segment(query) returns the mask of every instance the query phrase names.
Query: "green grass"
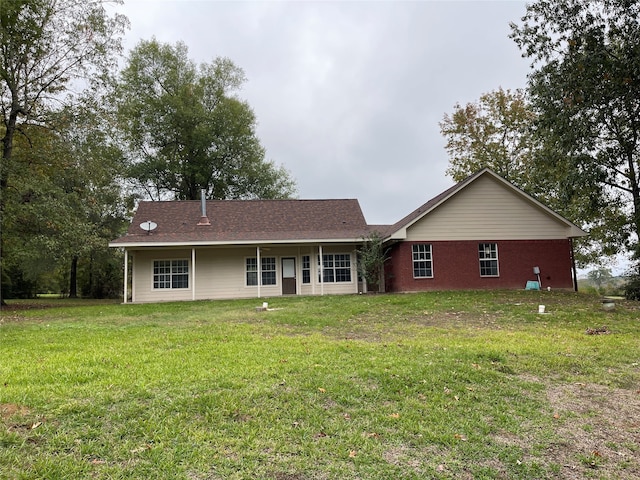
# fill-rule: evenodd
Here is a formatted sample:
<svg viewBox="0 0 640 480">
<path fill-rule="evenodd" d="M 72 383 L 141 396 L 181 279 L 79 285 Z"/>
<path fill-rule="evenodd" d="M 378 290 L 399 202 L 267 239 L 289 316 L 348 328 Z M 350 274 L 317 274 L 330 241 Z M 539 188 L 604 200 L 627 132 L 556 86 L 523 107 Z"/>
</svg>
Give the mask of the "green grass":
<svg viewBox="0 0 640 480">
<path fill-rule="evenodd" d="M 255 312 L 263 300 L 195 302 L 146 305 L 84 304 L 47 300 L 49 307 L 3 311 L 0 326 L 0 479 L 60 478 L 137 479 L 283 479 L 562 478 L 562 464 L 548 452 L 560 442 L 557 417 L 546 393 L 551 385 L 597 384 L 613 391 L 634 391 L 640 380 L 639 304 L 623 302 L 612 312 L 602 311 L 597 297 L 557 292 L 437 292 L 420 294 L 342 296 L 268 299 L 273 311 Z M 622 465 L 591 451 L 575 452 L 575 467 L 597 478 L 624 478 L 638 469 L 631 441 Z M 593 435 L 595 418 L 578 417 L 576 431 Z M 609 326 L 610 335 L 585 335 L 586 328 Z M 537 315 L 540 302 L 546 305 L 548 315 Z"/>
</svg>

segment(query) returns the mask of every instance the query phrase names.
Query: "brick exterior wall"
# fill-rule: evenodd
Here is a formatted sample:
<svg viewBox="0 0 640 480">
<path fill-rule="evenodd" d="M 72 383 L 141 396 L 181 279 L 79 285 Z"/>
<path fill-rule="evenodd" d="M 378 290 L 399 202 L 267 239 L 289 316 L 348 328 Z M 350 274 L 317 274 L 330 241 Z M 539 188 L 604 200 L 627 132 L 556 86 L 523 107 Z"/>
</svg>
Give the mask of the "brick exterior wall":
<svg viewBox="0 0 640 480">
<path fill-rule="evenodd" d="M 528 280 L 537 280 L 532 267 L 539 266 L 542 288 L 563 289 L 573 289 L 571 254 L 571 246 L 569 238 L 556 240 L 501 240 L 410 242 L 401 242 L 392 246 L 388 254 L 390 258 L 385 265 L 385 291 L 390 292 L 403 292 L 433 290 L 472 289 L 524 289 Z M 432 258 L 433 278 L 413 278 L 412 245 L 417 243 L 432 244 Z M 498 250 L 499 277 L 480 277 L 478 243 L 496 243 Z"/>
</svg>

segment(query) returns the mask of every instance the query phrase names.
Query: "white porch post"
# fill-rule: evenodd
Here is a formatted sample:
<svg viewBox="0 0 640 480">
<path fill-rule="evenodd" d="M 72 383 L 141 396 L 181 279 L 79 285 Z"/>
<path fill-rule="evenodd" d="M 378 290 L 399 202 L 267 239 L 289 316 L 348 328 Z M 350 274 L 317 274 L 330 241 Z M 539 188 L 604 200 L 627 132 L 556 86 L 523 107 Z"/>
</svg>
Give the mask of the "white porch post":
<svg viewBox="0 0 640 480">
<path fill-rule="evenodd" d="M 258 298 L 262 297 L 261 296 L 261 264 L 260 251 L 260 247 L 258 246 L 256 247 L 257 257 L 257 286 Z"/>
<path fill-rule="evenodd" d="M 192 288 L 192 300 L 195 300 L 196 296 L 195 297 L 196 287 L 196 262 L 195 247 L 193 247 L 191 253 L 192 275 L 192 280 L 191 284 Z"/>
<path fill-rule="evenodd" d="M 323 267 L 324 269 L 323 262 L 323 252 L 322 245 L 319 245 L 319 253 L 320 273 L 321 297 L 322 296 L 324 295 L 324 280 Z"/>
<path fill-rule="evenodd" d="M 125 247 L 124 252 L 124 280 L 123 284 L 124 286 L 123 291 L 124 289 L 123 296 L 123 303 L 127 304 L 128 290 L 128 284 L 127 286 L 128 280 L 128 252 Z"/>
<path fill-rule="evenodd" d="M 296 289 L 296 293 L 298 296 L 301 295 L 302 269 L 301 254 L 301 250 L 298 246 L 297 252 L 297 256 L 295 262 L 295 273 Z"/>
</svg>

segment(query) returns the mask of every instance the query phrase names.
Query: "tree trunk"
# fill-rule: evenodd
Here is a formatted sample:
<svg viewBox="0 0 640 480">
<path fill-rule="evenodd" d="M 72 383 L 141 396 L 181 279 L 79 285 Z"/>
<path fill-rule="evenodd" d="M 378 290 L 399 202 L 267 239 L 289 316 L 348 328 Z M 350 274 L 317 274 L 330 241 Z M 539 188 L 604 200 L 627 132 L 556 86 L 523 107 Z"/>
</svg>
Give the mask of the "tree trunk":
<svg viewBox="0 0 640 480">
<path fill-rule="evenodd" d="M 21 113 L 21 109 L 17 107 L 16 102 L 14 101 L 5 130 L 5 134 L 2 140 L 2 158 L 0 162 L 0 232 L 4 224 L 5 198 L 5 192 L 8 186 L 9 171 L 8 168 L 8 162 L 11 157 L 13 148 L 13 139 L 16 128 L 18 114 Z M 0 234 L 0 269 L 4 268 L 3 253 L 4 249 L 2 243 L 3 236 Z M 0 306 L 4 306 L 8 305 L 0 295 Z"/>
<path fill-rule="evenodd" d="M 77 271 L 78 257 L 74 256 L 71 262 L 70 277 L 69 294 L 69 298 L 77 298 Z"/>
<path fill-rule="evenodd" d="M 633 210 L 632 214 L 633 220 L 632 224 L 635 230 L 636 235 L 638 239 L 633 253 L 635 262 L 640 261 L 640 188 L 637 175 L 636 166 L 634 162 L 633 151 L 631 151 L 627 156 L 627 165 L 629 173 L 628 177 L 632 196 L 633 206 Z"/>
</svg>

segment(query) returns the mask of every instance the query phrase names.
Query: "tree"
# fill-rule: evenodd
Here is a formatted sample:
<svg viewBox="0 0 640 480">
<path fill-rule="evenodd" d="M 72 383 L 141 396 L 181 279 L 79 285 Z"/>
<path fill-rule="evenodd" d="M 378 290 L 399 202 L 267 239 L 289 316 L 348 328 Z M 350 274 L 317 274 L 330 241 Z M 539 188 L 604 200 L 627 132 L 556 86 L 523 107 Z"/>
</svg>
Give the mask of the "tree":
<svg viewBox="0 0 640 480">
<path fill-rule="evenodd" d="M 121 50 L 120 37 L 127 25 L 127 18 L 121 15 L 109 16 L 103 5 L 107 3 L 123 3 L 119 1 L 95 0 L 88 2 L 73 0 L 0 0 L 0 97 L 4 128 L 0 186 L 5 189 L 8 172 L 4 165 L 12 153 L 14 137 L 24 123 L 50 126 L 56 120 L 49 115 L 49 105 L 62 101 L 73 81 L 100 73 L 114 66 L 116 56 Z"/>
<path fill-rule="evenodd" d="M 601 267 L 588 272 L 587 277 L 593 284 L 598 291 L 600 290 L 604 283 L 607 283 L 612 280 L 613 276 L 610 269 L 608 268 Z"/>
<path fill-rule="evenodd" d="M 66 283 L 56 289 L 73 297 L 77 295 L 78 271 L 82 273 L 80 286 L 85 294 L 102 296 L 115 289 L 112 284 L 121 282 L 121 273 L 111 277 L 103 273 L 112 270 L 113 258 L 118 254 L 108 249 L 108 241 L 122 233 L 127 223 L 126 219 L 133 203 L 122 192 L 121 169 L 122 153 L 111 144 L 103 121 L 105 117 L 100 100 L 92 93 L 73 108 L 57 112 L 62 133 L 29 125 L 22 127 L 25 134 L 16 138 L 15 152 L 11 159 L 12 172 L 6 192 L 5 222 L 3 226 L 4 256 L 3 260 L 12 275 L 5 279 L 4 294 L 8 294 L 6 284 L 14 284 L 13 295 L 29 296 L 45 276 L 57 271 Z M 95 284 L 99 278 L 102 284 Z"/>
<path fill-rule="evenodd" d="M 581 195 L 569 194 L 562 187 L 568 175 L 567 168 L 550 168 L 549 159 L 565 156 L 544 135 L 549 133 L 537 128 L 537 116 L 524 90 L 512 91 L 499 90 L 482 95 L 478 101 L 463 106 L 456 104 L 452 115 L 446 114 L 440 124 L 441 132 L 447 141 L 446 148 L 451 159 L 446 173 L 456 181 L 460 181 L 483 168 L 488 167 L 527 193 L 558 212 L 571 221 L 584 227 L 589 226 L 592 235 L 575 240 L 577 264 L 583 265 L 602 262 L 602 254 L 615 254 L 610 245 L 617 245 L 615 241 L 609 238 L 599 219 L 594 216 L 592 203 L 597 196 L 592 195 L 583 188 Z M 617 218 L 618 213 L 609 205 L 600 205 L 597 211 L 605 213 L 608 219 Z"/>
<path fill-rule="evenodd" d="M 455 181 L 459 181 L 487 166 L 503 177 L 521 187 L 526 187 L 535 147 L 531 130 L 535 116 L 527 103 L 526 94 L 523 90 L 510 91 L 501 89 L 482 95 L 478 102 L 465 105 L 456 104 L 452 115 L 446 114 L 440 124 L 440 129 L 447 142 L 445 146 L 451 160 L 447 172 Z"/>
<path fill-rule="evenodd" d="M 559 201 L 574 207 L 574 213 L 590 231 L 591 237 L 599 239 L 599 251 L 612 254 L 626 249 L 640 259 L 640 248 L 637 240 L 640 229 L 640 188 L 639 184 L 640 138 L 640 2 L 633 0 L 539 0 L 528 6 L 520 24 L 512 24 L 512 36 L 526 57 L 532 58 L 533 71 L 529 78 L 529 94 L 536 117 L 535 129 L 545 146 L 536 168 L 545 174 L 549 190 L 554 190 Z"/>
<path fill-rule="evenodd" d="M 379 233 L 374 231 L 364 239 L 364 244 L 358 251 L 358 265 L 359 273 L 366 282 L 369 287 L 373 287 L 375 290 L 379 290 L 384 271 L 384 263 L 388 260 L 387 251 L 384 247 L 382 237 Z"/>
<path fill-rule="evenodd" d="M 250 106 L 233 95 L 245 80 L 243 71 L 226 58 L 217 58 L 212 63 L 197 65 L 189 59 L 187 47 L 180 42 L 175 45 L 162 44 L 154 40 L 141 42 L 130 52 L 127 65 L 121 73 L 115 93 L 119 121 L 125 141 L 129 148 L 131 165 L 130 176 L 145 196 L 152 198 L 198 199 L 202 189 L 210 199 L 249 198 L 281 198 L 291 196 L 295 191 L 295 184 L 285 169 L 265 160 L 265 152 L 255 133 L 256 121 Z"/>
<path fill-rule="evenodd" d="M 2 231 L 1 266 L 4 271 L 4 242 L 12 220 L 5 218 L 7 203 L 16 191 L 9 195 L 10 177 L 20 171 L 28 171 L 34 156 L 41 157 L 41 153 L 33 150 L 36 135 L 44 136 L 60 127 L 58 112 L 61 104 L 70 104 L 74 97 L 71 87 L 77 87 L 79 81 L 102 78 L 105 72 L 116 65 L 116 58 L 121 49 L 121 37 L 127 25 L 126 17 L 116 14 L 110 17 L 104 7 L 108 3 L 121 3 L 121 1 L 95 0 L 87 2 L 75 0 L 0 0 L 0 108 L 4 117 L 0 133 L 2 137 L 2 156 L 0 162 L 0 227 Z M 18 161 L 13 157 L 17 137 L 23 140 L 24 150 Z M 61 172 L 49 171 L 52 179 Z M 25 191 L 24 185 L 17 185 L 18 191 Z M 42 178 L 43 169 L 36 177 Z M 50 184 L 44 181 L 39 187 Z"/>
</svg>

